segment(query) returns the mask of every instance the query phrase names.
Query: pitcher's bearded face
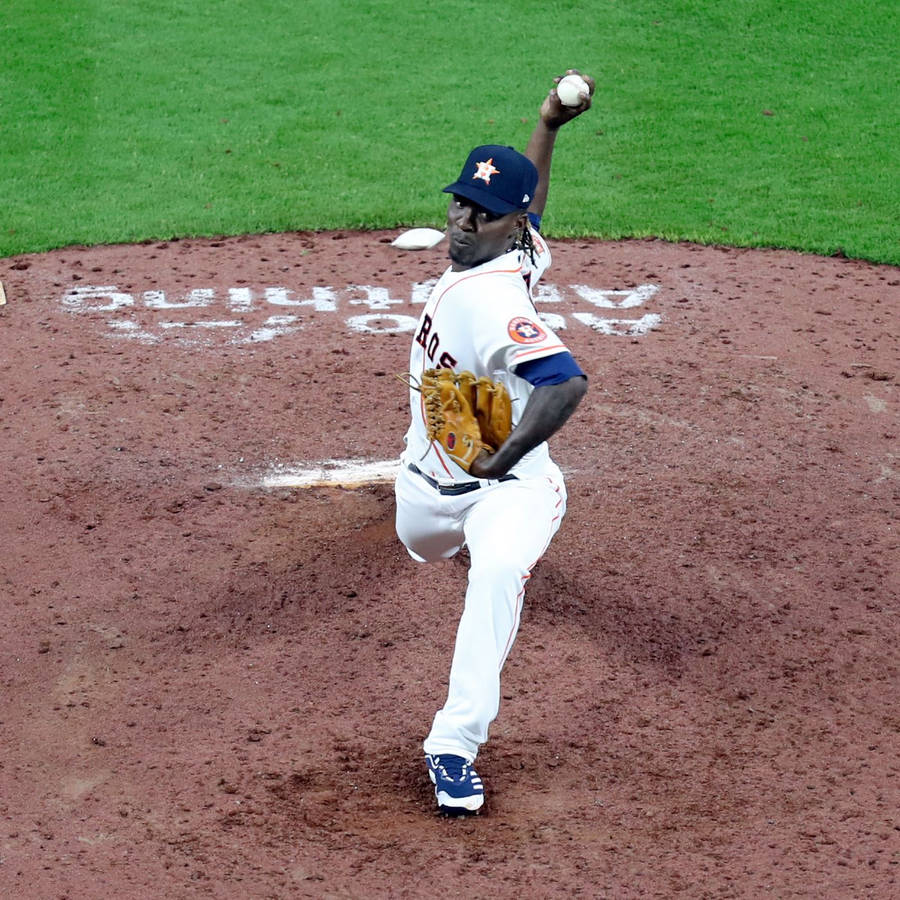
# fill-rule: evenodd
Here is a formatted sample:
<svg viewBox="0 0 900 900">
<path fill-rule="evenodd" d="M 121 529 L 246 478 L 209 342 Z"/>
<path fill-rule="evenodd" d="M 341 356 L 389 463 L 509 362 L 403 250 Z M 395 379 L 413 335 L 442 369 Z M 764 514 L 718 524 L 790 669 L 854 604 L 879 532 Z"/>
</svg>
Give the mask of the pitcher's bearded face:
<svg viewBox="0 0 900 900">
<path fill-rule="evenodd" d="M 453 269 L 459 271 L 474 267 L 502 255 L 512 248 L 518 235 L 524 226 L 526 213 L 519 211 L 503 215 L 494 213 L 462 196 L 454 194 L 448 208 L 447 218 L 448 224 L 449 252 Z"/>
</svg>

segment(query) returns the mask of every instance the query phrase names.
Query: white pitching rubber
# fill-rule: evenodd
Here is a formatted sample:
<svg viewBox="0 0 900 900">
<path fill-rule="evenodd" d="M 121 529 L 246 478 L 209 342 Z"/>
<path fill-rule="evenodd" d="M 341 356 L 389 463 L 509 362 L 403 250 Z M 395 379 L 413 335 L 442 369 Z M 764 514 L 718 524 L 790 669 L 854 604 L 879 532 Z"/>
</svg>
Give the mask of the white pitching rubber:
<svg viewBox="0 0 900 900">
<path fill-rule="evenodd" d="M 392 243 L 392 246 L 402 249 L 407 250 L 429 249 L 437 245 L 445 236 L 445 232 L 430 228 L 415 228 L 406 231 L 398 236 Z"/>
</svg>

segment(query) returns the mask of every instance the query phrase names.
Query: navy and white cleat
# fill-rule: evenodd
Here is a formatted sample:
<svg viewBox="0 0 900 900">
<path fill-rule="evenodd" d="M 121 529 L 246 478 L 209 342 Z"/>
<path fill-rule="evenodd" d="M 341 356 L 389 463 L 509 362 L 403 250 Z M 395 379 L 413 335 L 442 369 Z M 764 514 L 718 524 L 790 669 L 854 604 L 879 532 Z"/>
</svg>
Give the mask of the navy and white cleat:
<svg viewBox="0 0 900 900">
<path fill-rule="evenodd" d="M 433 755 L 425 755 L 430 779 L 435 786 L 435 795 L 439 809 L 443 813 L 449 815 L 465 815 L 477 813 L 484 803 L 484 792 L 482 780 L 474 770 L 470 762 L 458 755 L 443 754 L 439 756 Z"/>
</svg>

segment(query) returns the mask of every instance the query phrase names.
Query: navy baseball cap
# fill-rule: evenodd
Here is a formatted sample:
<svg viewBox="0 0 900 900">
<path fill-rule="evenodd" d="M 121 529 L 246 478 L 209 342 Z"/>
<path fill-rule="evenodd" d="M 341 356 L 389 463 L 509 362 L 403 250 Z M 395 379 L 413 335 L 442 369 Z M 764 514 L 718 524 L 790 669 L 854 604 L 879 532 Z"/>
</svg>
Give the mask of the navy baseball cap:
<svg viewBox="0 0 900 900">
<path fill-rule="evenodd" d="M 493 213 L 500 215 L 527 210 L 533 198 L 538 181 L 538 172 L 532 161 L 511 147 L 498 145 L 483 145 L 475 148 L 469 155 L 458 180 L 444 188 L 444 192 L 460 195 L 474 202 Z"/>
</svg>

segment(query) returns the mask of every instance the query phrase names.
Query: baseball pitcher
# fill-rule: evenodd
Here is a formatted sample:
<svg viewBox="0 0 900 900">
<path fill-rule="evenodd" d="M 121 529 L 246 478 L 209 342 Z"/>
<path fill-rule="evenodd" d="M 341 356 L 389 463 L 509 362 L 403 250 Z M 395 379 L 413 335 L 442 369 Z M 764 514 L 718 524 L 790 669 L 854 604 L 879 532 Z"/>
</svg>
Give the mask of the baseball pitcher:
<svg viewBox="0 0 900 900">
<path fill-rule="evenodd" d="M 539 318 L 531 293 L 550 263 L 550 249 L 538 230 L 548 193 L 552 153 L 559 128 L 589 109 L 595 83 L 585 75 L 574 93 L 561 97 L 555 84 L 541 104 L 539 119 L 523 155 L 504 145 L 483 145 L 472 150 L 457 180 L 443 190 L 451 195 L 447 215 L 450 264 L 433 289 L 418 322 L 411 348 L 408 377 L 411 418 L 395 488 L 397 534 L 414 560 L 424 563 L 449 558 L 466 546 L 470 560 L 468 585 L 455 643 L 446 702 L 437 713 L 424 744 L 426 764 L 440 811 L 453 816 L 481 810 L 485 788 L 472 766 L 499 710 L 501 672 L 518 630 L 526 582 L 559 527 L 566 510 L 566 491 L 561 471 L 551 458 L 546 441 L 566 423 L 587 390 L 587 379 L 561 339 Z"/>
</svg>

